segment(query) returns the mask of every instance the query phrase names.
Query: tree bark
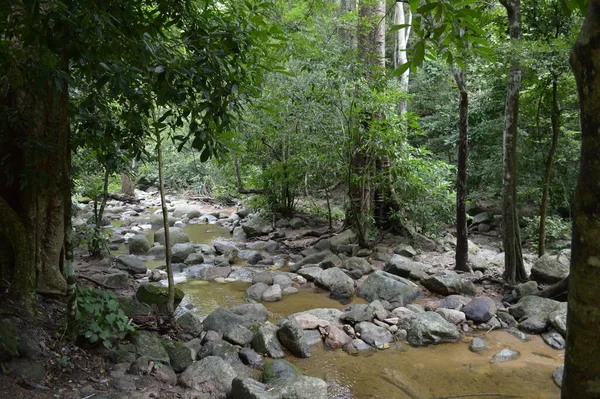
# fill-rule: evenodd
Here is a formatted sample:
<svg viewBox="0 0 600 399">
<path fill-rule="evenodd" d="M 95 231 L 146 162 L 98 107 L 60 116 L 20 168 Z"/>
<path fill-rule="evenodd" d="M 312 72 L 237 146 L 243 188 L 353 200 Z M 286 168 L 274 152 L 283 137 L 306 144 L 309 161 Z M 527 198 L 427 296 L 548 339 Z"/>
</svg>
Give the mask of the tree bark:
<svg viewBox="0 0 600 399">
<path fill-rule="evenodd" d="M 468 236 L 466 206 L 467 178 L 468 136 L 468 102 L 467 79 L 466 72 L 461 68 L 454 71 L 454 78 L 460 91 L 459 114 L 459 132 L 458 155 L 456 206 L 456 218 L 457 240 L 455 260 L 455 269 L 460 271 L 471 272 L 471 268 L 468 263 Z"/>
<path fill-rule="evenodd" d="M 513 285 L 527 280 L 526 272 L 524 267 L 516 203 L 516 192 L 517 178 L 516 174 L 517 156 L 519 100 L 519 92 L 521 84 L 522 73 L 520 63 L 516 55 L 512 57 L 508 77 L 504 124 L 503 143 L 504 152 L 503 161 L 503 240 L 505 255 L 505 270 L 503 276 L 508 283 Z M 520 0 L 500 0 L 507 10 L 509 33 L 514 48 L 521 39 L 521 23 Z"/>
<path fill-rule="evenodd" d="M 394 61 L 394 69 L 396 69 L 407 62 L 407 54 L 406 52 L 411 29 L 411 26 L 406 26 L 395 31 L 394 40 L 395 38 L 393 59 Z M 404 7 L 404 3 L 400 2 L 396 2 L 394 6 L 394 16 L 393 21 L 394 25 L 402 25 L 406 24 L 410 25 L 412 22 L 412 14 L 410 10 L 410 6 L 407 3 L 407 15 L 405 15 Z M 409 71 L 408 69 L 400 76 L 400 87 L 403 93 L 408 93 L 409 77 Z M 400 115 L 403 116 L 407 111 L 407 98 L 405 97 L 400 101 L 399 110 Z"/>
<path fill-rule="evenodd" d="M 598 339 L 600 328 L 600 303 L 598 299 L 598 287 L 600 287 L 600 111 L 600 0 L 589 0 L 586 17 L 571 54 L 570 61 L 576 79 L 580 104 L 582 136 L 580 171 L 575 195 L 574 204 L 571 268 L 569 279 L 568 328 L 565 361 L 565 371 L 562 388 L 562 398 L 574 398 L 583 399 L 600 397 L 600 343 Z"/>
<path fill-rule="evenodd" d="M 135 197 L 135 188 L 134 179 L 127 174 L 126 172 L 122 172 L 121 175 L 121 190 L 124 195 L 132 197 Z"/>
<path fill-rule="evenodd" d="M 558 76 L 553 76 L 552 95 L 552 113 L 551 117 L 552 131 L 552 140 L 551 145 L 545 165 L 545 168 L 542 187 L 543 189 L 540 210 L 540 222 L 539 233 L 538 254 L 539 258 L 545 254 L 546 230 L 546 219 L 548 207 L 550 180 L 554 157 L 556 153 L 557 149 L 559 134 L 559 124 L 560 112 L 558 104 L 557 85 L 558 87 Z"/>
<path fill-rule="evenodd" d="M 159 188 L 163 220 L 163 226 L 165 234 L 165 255 L 168 284 L 168 289 L 167 310 L 170 315 L 173 315 L 174 309 L 175 287 L 171 259 L 171 248 L 169 227 L 167 206 L 165 201 L 162 150 L 162 144 L 161 135 L 157 128 L 155 135 L 157 143 L 157 155 L 159 178 Z"/>
</svg>

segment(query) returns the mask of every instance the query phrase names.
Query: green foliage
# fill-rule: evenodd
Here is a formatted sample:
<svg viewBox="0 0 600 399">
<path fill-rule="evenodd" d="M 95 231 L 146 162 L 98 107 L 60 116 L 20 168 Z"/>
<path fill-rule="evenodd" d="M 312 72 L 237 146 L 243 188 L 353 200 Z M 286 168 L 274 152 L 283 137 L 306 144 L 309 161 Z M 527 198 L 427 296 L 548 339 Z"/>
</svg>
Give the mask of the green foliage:
<svg viewBox="0 0 600 399">
<path fill-rule="evenodd" d="M 94 288 L 90 288 L 79 286 L 77 290 L 77 300 L 76 329 L 78 336 L 83 337 L 93 344 L 100 342 L 107 348 L 112 347 L 112 342 L 126 334 L 135 331 L 134 325 L 131 324 L 129 319 L 120 308 L 119 304 L 115 295 L 112 291 L 106 291 Z"/>
<path fill-rule="evenodd" d="M 564 219 L 558 216 L 546 216 L 546 240 L 552 247 L 552 243 L 558 241 L 569 241 L 571 237 L 572 220 Z M 524 218 L 527 224 L 523 232 L 524 238 L 530 244 L 531 248 L 537 248 L 539 241 L 539 236 L 540 216 L 535 216 L 530 218 Z"/>
<path fill-rule="evenodd" d="M 75 237 L 74 242 L 78 245 L 85 245 L 90 255 L 96 256 L 102 252 L 109 250 L 109 246 L 110 232 L 101 228 L 97 228 L 94 221 L 91 221 L 80 226 L 75 229 Z"/>
</svg>

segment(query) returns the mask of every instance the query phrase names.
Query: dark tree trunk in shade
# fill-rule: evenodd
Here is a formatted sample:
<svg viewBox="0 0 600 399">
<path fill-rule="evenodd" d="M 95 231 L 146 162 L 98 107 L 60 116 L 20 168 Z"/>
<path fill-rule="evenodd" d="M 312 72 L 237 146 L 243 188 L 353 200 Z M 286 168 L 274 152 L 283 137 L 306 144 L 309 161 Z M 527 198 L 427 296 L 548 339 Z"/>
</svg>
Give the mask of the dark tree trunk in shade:
<svg viewBox="0 0 600 399">
<path fill-rule="evenodd" d="M 519 60 L 514 56 L 512 57 L 508 74 L 507 93 L 506 97 L 503 140 L 504 153 L 503 158 L 503 241 L 505 256 L 505 270 L 503 276 L 506 282 L 513 285 L 528 280 L 523 261 L 517 210 L 517 141 L 519 106 L 519 94 L 522 76 L 522 72 Z M 515 48 L 521 39 L 521 23 L 520 0 L 501 0 L 507 11 L 509 34 Z"/>
<path fill-rule="evenodd" d="M 600 0 L 589 0 L 587 12 L 581 31 L 571 53 L 571 65 L 576 79 L 580 104 L 582 139 L 580 171 L 574 202 L 571 268 L 569 279 L 569 291 L 567 324 L 568 328 L 565 361 L 565 371 L 562 388 L 562 399 L 588 399 L 600 397 L 600 341 L 597 336 L 600 329 L 600 302 L 598 298 L 598 290 L 600 286 Z"/>
<path fill-rule="evenodd" d="M 460 91 L 459 114 L 459 133 L 458 152 L 456 206 L 456 222 L 457 240 L 455 260 L 456 264 L 454 269 L 462 271 L 470 272 L 471 268 L 468 263 L 468 236 L 466 206 L 467 182 L 468 131 L 468 97 L 466 72 L 462 68 L 454 71 L 454 78 Z"/>
</svg>

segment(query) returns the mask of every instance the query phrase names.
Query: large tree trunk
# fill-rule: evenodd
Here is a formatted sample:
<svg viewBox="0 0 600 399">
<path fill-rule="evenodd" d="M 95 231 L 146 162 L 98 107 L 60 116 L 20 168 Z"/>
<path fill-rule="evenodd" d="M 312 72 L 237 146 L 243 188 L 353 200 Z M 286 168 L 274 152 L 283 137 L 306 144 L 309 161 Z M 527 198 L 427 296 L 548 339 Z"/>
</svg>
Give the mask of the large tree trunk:
<svg viewBox="0 0 600 399">
<path fill-rule="evenodd" d="M 518 119 L 519 109 L 519 92 L 521 84 L 522 73 L 520 64 L 517 58 L 513 55 L 508 76 L 504 123 L 503 146 L 504 150 L 503 163 L 504 170 L 503 177 L 503 240 L 505 255 L 505 269 L 503 277 L 510 284 L 515 284 L 527 280 L 526 272 L 524 268 L 516 202 L 516 190 L 517 180 L 516 176 Z M 509 34 L 515 48 L 521 37 L 521 23 L 520 0 L 500 0 L 507 10 Z"/>
<path fill-rule="evenodd" d="M 539 257 L 543 256 L 545 252 L 546 230 L 546 218 L 548 209 L 549 193 L 550 179 L 554 156 L 555 156 L 557 149 L 559 134 L 559 124 L 560 112 L 558 104 L 557 85 L 558 87 L 558 76 L 554 75 L 553 77 L 552 98 L 552 113 L 551 117 L 552 131 L 552 140 L 551 145 L 545 165 L 545 168 L 542 187 L 543 189 L 540 210 L 540 221 L 539 234 L 538 255 Z"/>
<path fill-rule="evenodd" d="M 468 103 L 467 80 L 466 72 L 462 68 L 454 71 L 454 78 L 460 91 L 459 114 L 459 132 L 458 155 L 456 206 L 456 218 L 457 240 L 455 260 L 455 269 L 466 272 L 470 272 L 471 268 L 468 263 L 468 236 L 466 207 L 468 140 Z"/>
<path fill-rule="evenodd" d="M 394 37 L 395 38 L 393 59 L 394 63 L 394 69 L 396 69 L 407 62 L 407 54 L 406 52 L 411 29 L 412 27 L 408 26 L 396 30 Z M 396 2 L 394 6 L 394 14 L 393 21 L 394 25 L 410 25 L 412 22 L 412 14 L 410 10 L 410 6 L 406 4 L 407 11 L 407 15 L 405 15 L 404 6 L 404 2 Z M 403 93 L 408 93 L 409 77 L 409 71 L 408 69 L 400 76 L 400 86 Z M 399 111 L 400 115 L 404 115 L 407 111 L 407 99 L 406 97 L 401 100 L 399 107 Z"/>
<path fill-rule="evenodd" d="M 3 267 L 12 269 L 11 293 L 31 298 L 31 278 L 29 265 L 33 265 L 35 272 L 35 286 L 39 292 L 65 293 L 66 281 L 61 268 L 64 264 L 61 257 L 65 235 L 65 214 L 68 210 L 64 193 L 69 190 L 68 141 L 69 137 L 68 114 L 68 91 L 66 81 L 59 88 L 50 83 L 43 87 L 38 88 L 32 83 L 25 83 L 18 89 L 10 91 L 0 101 L 2 105 L 13 112 L 16 122 L 4 121 L 0 134 L 0 156 L 3 182 L 0 186 L 0 195 L 3 199 L 4 207 L 12 209 L 10 213 L 19 219 L 11 218 L 15 231 L 24 231 L 25 237 L 23 241 L 21 234 L 4 238 L 12 243 L 13 263 Z M 28 258 L 27 265 L 22 271 L 21 257 Z"/>
<path fill-rule="evenodd" d="M 580 103 L 582 133 L 581 164 L 574 204 L 571 269 L 569 278 L 568 327 L 564 377 L 562 388 L 562 398 L 592 399 L 600 397 L 600 343 L 598 339 L 600 328 L 600 302 L 598 298 L 598 289 L 600 285 L 600 107 L 600 0 L 589 0 L 587 12 L 581 31 L 571 53 L 571 65 L 576 78 Z"/>
<path fill-rule="evenodd" d="M 121 190 L 124 195 L 131 197 L 135 197 L 135 179 L 124 171 L 121 174 Z"/>
<path fill-rule="evenodd" d="M 386 209 L 386 202 L 389 197 L 384 183 L 379 183 L 375 193 L 372 189 L 372 182 L 373 169 L 376 165 L 380 176 L 386 176 L 386 170 L 389 166 L 389 159 L 374 160 L 368 150 L 363 137 L 358 137 L 354 143 L 353 176 L 355 177 L 352 181 L 358 182 L 358 187 L 351 188 L 352 203 L 354 201 L 355 215 L 359 225 L 359 243 L 364 246 L 367 244 L 367 235 L 370 225 L 369 220 L 373 201 L 375 205 L 374 215 L 377 226 L 382 228 L 385 222 L 387 214 Z M 374 83 L 385 72 L 385 2 L 380 0 L 364 0 L 359 3 L 358 49 L 363 64 L 367 68 L 366 76 L 369 81 Z M 360 122 L 365 132 L 369 131 L 372 119 L 382 117 L 377 110 L 366 110 L 363 114 Z"/>
</svg>

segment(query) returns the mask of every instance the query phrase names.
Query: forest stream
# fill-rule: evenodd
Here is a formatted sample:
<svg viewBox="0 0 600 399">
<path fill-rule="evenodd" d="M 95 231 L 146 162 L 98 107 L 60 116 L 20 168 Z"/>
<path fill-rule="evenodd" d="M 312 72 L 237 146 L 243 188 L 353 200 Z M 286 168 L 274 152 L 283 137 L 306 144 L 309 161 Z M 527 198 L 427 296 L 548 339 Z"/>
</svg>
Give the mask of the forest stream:
<svg viewBox="0 0 600 399">
<path fill-rule="evenodd" d="M 311 357 L 303 359 L 287 355 L 286 359 L 301 369 L 305 375 L 317 377 L 327 381 L 329 398 L 423 398 L 452 397 L 456 395 L 469 395 L 473 397 L 496 394 L 500 397 L 539 398 L 559 398 L 560 390 L 551 380 L 552 371 L 563 362 L 564 351 L 551 349 L 539 336 L 531 336 L 524 342 L 505 331 L 473 332 L 473 336 L 484 337 L 490 349 L 484 354 L 471 352 L 468 348 L 471 337 L 464 336 L 460 342 L 416 348 L 400 342 L 393 343 L 389 349 L 379 351 L 369 356 L 352 356 L 340 350 L 334 351 L 326 350 L 321 341 L 311 345 Z M 251 286 L 251 272 L 265 267 L 252 267 L 239 260 L 233 265 L 234 273 L 239 279 L 219 282 L 190 279 L 177 284 L 186 294 L 179 309 L 188 308 L 202 319 L 220 307 L 228 308 L 246 303 L 246 289 Z M 351 303 L 343 304 L 329 297 L 328 292 L 319 288 L 300 287 L 296 294 L 284 297 L 280 302 L 263 302 L 269 312 L 269 318 L 273 323 L 294 313 L 319 308 L 330 308 L 343 309 L 352 304 L 367 302 L 362 298 L 354 297 Z M 200 223 L 185 226 L 185 230 L 193 244 L 210 244 L 215 240 L 231 240 L 229 230 L 214 224 Z M 521 357 L 510 362 L 490 365 L 489 355 L 508 347 L 519 352 Z M 145 258 L 146 266 L 151 269 L 161 265 L 164 261 Z M 274 265 L 270 270 L 286 270 L 280 265 Z M 127 252 L 123 245 L 118 252 Z M 180 275 L 175 278 L 180 281 L 184 278 Z M 234 242 L 237 246 L 244 243 Z"/>
</svg>

